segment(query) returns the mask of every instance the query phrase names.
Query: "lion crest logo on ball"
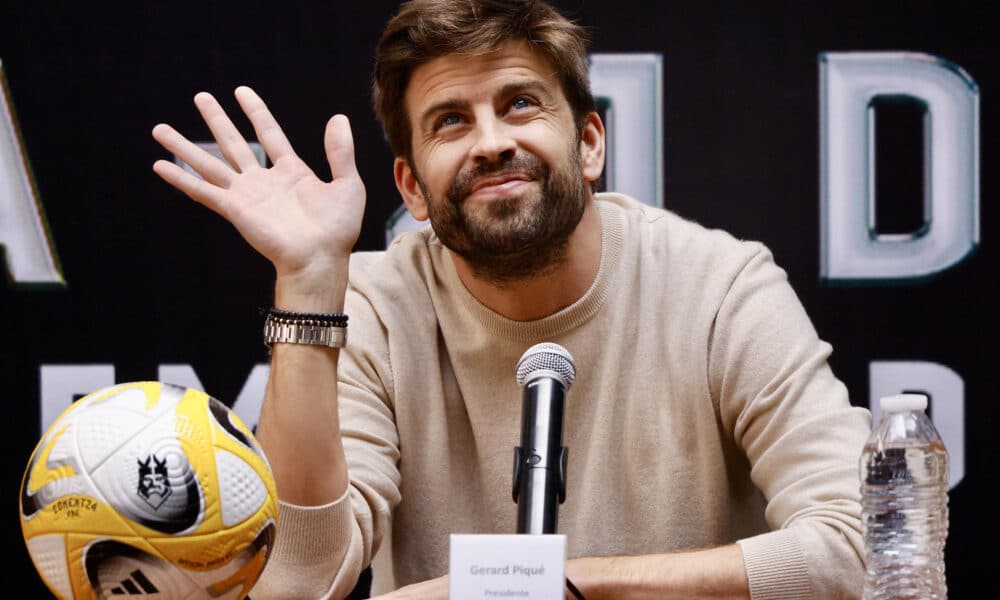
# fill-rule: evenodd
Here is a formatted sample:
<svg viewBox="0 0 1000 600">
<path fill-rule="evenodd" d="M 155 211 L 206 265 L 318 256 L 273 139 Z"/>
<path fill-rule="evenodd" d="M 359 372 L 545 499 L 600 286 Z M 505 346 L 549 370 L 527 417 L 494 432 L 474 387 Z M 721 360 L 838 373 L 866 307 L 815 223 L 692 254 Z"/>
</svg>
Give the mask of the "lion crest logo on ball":
<svg viewBox="0 0 1000 600">
<path fill-rule="evenodd" d="M 200 391 L 158 382 L 132 382 L 89 393 L 65 410 L 41 437 L 26 467 L 21 490 L 21 526 L 27 549 L 43 581 L 59 599 L 90 600 L 151 593 L 165 600 L 243 600 L 257 581 L 271 554 L 278 520 L 278 501 L 273 477 L 264 454 L 251 432 L 225 404 Z"/>
</svg>

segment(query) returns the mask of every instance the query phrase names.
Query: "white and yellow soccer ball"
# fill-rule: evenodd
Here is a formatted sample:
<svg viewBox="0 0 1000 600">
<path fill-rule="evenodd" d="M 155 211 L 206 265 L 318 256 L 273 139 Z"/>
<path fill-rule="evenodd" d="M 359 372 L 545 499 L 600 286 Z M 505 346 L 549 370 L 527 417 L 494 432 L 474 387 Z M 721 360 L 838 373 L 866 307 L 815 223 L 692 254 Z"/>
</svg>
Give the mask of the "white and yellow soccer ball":
<svg viewBox="0 0 1000 600">
<path fill-rule="evenodd" d="M 20 510 L 22 531 L 31 559 L 48 588 L 62 600 L 147 597 L 168 600 L 241 600 L 247 596 L 269 559 L 278 523 L 277 491 L 266 457 L 250 431 L 226 405 L 202 392 L 159 382 L 132 382 L 89 393 L 65 410 L 42 436 L 28 463 L 21 487 Z"/>
</svg>

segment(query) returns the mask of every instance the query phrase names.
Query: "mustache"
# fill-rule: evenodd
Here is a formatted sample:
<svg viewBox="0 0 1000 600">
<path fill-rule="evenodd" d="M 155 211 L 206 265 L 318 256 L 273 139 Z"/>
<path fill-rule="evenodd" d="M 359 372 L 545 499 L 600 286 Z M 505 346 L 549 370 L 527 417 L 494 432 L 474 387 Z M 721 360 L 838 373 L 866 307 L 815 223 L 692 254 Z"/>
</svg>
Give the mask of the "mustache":
<svg viewBox="0 0 1000 600">
<path fill-rule="evenodd" d="M 534 180 L 545 180 L 548 176 L 549 170 L 545 162 L 535 155 L 525 153 L 488 163 L 484 162 L 473 167 L 462 171 L 457 175 L 448 190 L 446 197 L 457 203 L 470 194 L 477 181 L 482 178 L 506 172 L 516 172 L 524 175 Z"/>
</svg>

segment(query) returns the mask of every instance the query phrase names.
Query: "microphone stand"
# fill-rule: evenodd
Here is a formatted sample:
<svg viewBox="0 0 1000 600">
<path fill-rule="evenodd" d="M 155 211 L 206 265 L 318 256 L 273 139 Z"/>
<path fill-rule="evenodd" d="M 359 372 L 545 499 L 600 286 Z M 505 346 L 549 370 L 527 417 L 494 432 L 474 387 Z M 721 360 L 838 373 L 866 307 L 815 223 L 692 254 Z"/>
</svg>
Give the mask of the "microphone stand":
<svg viewBox="0 0 1000 600">
<path fill-rule="evenodd" d="M 572 358 L 566 350 L 557 344 L 543 343 L 532 347 L 524 354 L 518 364 L 517 373 L 518 381 L 523 387 L 520 445 L 514 448 L 512 496 L 518 506 L 517 529 L 518 534 L 553 534 L 557 532 L 558 506 L 566 500 L 568 450 L 562 443 L 565 396 L 576 375 Z M 577 600 L 585 600 L 583 595 L 566 576 L 564 585 Z"/>
</svg>

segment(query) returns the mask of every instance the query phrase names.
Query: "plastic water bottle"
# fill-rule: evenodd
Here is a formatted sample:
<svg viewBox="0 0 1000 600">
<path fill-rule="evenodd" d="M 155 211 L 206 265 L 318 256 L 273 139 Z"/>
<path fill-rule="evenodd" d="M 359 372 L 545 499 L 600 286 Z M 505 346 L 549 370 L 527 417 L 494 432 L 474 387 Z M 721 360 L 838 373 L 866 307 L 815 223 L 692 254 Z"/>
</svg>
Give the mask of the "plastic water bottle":
<svg viewBox="0 0 1000 600">
<path fill-rule="evenodd" d="M 862 501 L 862 523 L 865 545 L 866 576 L 863 600 L 947 599 L 944 563 L 944 550 L 948 527 L 948 454 L 939 434 L 926 414 L 927 398 L 920 394 L 903 394 L 880 398 L 882 416 L 865 445 L 860 462 L 860 474 Z"/>
</svg>

